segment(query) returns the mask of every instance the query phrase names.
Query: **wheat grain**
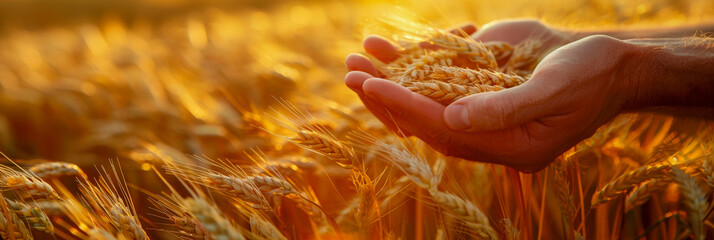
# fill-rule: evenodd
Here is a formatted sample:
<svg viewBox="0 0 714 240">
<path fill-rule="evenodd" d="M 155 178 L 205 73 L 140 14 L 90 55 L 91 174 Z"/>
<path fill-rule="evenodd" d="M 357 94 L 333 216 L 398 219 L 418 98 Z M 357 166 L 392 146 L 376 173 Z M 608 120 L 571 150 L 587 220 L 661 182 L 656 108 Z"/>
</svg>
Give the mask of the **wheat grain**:
<svg viewBox="0 0 714 240">
<path fill-rule="evenodd" d="M 510 44 L 506 42 L 498 41 L 491 41 L 489 42 L 484 42 L 483 44 L 485 48 L 492 52 L 492 53 L 497 61 L 500 61 L 508 59 L 511 55 L 513 51 L 513 46 Z"/>
<path fill-rule="evenodd" d="M 412 76 L 405 76 L 405 78 L 410 77 L 412 78 L 407 81 L 428 81 L 432 80 L 445 82 L 455 84 L 470 86 L 486 85 L 495 86 L 506 88 L 514 87 L 522 84 L 528 80 L 517 75 L 513 75 L 485 69 L 479 69 L 475 70 L 463 68 L 446 66 L 437 66 L 426 70 L 422 70 Z"/>
<path fill-rule="evenodd" d="M 179 176 L 187 180 L 195 182 L 221 192 L 225 193 L 230 196 L 235 197 L 248 202 L 253 203 L 252 207 L 266 210 L 270 209 L 270 205 L 265 198 L 256 184 L 248 179 L 243 179 L 214 173 L 207 176 L 195 178 L 189 175 Z"/>
<path fill-rule="evenodd" d="M 259 216 L 252 216 L 249 221 L 252 233 L 262 237 L 266 239 L 285 240 L 287 239 L 274 225 Z"/>
<path fill-rule="evenodd" d="M 36 201 L 32 204 L 38 208 L 47 215 L 50 216 L 60 216 L 64 215 L 67 210 L 66 206 L 65 206 L 64 202 L 60 201 L 48 200 L 43 200 L 39 201 Z"/>
<path fill-rule="evenodd" d="M 672 167 L 669 165 L 646 165 L 620 176 L 608 184 L 599 191 L 594 194 L 591 203 L 593 207 L 601 203 L 608 201 L 633 188 L 634 186 L 651 179 L 659 178 L 666 175 Z"/>
<path fill-rule="evenodd" d="M 0 178 L 0 189 L 5 190 L 9 189 L 14 191 L 19 196 L 23 199 L 58 199 L 59 197 L 52 187 L 47 183 L 40 179 L 14 170 L 4 165 L 0 165 L 0 174 L 2 175 Z"/>
<path fill-rule="evenodd" d="M 130 212 L 126 208 L 122 203 L 118 203 L 111 205 L 107 212 L 108 217 L 117 228 L 118 232 L 130 239 L 134 239 L 139 240 L 148 239 L 137 218 Z"/>
<path fill-rule="evenodd" d="M 713 162 L 714 160 L 713 156 L 708 158 L 701 161 L 701 169 L 705 183 L 709 186 L 710 189 L 714 189 L 714 166 Z"/>
<path fill-rule="evenodd" d="M 354 151 L 338 141 L 331 138 L 323 134 L 312 131 L 301 130 L 297 134 L 297 136 L 291 138 L 290 140 L 299 145 L 322 154 L 338 163 L 342 167 L 351 169 L 356 157 Z"/>
<path fill-rule="evenodd" d="M 423 72 L 429 72 L 430 69 L 441 66 L 450 66 L 454 63 L 452 59 L 457 57 L 457 52 L 448 50 L 438 50 L 436 51 L 428 52 L 408 65 L 402 74 L 401 82 L 406 82 L 411 81 L 416 79 L 420 79 L 424 78 Z"/>
<path fill-rule="evenodd" d="M 37 230 L 52 234 L 54 230 L 53 226 L 50 220 L 45 213 L 40 210 L 39 208 L 31 206 L 21 202 L 16 202 L 5 198 L 6 205 L 10 211 L 11 211 L 27 224 L 27 226 L 31 229 Z"/>
<path fill-rule="evenodd" d="M 667 178 L 662 178 L 658 179 L 655 179 L 644 182 L 637 187 L 628 194 L 625 201 L 625 210 L 626 212 L 631 210 L 635 207 L 644 203 L 650 199 L 651 195 L 657 191 L 662 189 L 671 183 L 671 180 Z"/>
<path fill-rule="evenodd" d="M 32 240 L 33 238 L 30 231 L 27 227 L 24 222 L 23 222 L 14 214 L 0 214 L 0 235 L 4 239 Z"/>
<path fill-rule="evenodd" d="M 111 175 L 105 168 L 101 168 L 102 173 L 102 177 L 95 181 L 96 185 L 89 182 L 80 182 L 80 190 L 84 200 L 91 208 L 93 213 L 104 217 L 109 220 L 115 231 L 111 232 L 129 239 L 143 240 L 148 238 L 139 221 L 131 200 L 131 197 L 121 174 L 121 168 L 117 168 L 112 162 L 111 168 L 112 172 Z M 114 181 L 112 181 L 111 176 L 113 175 Z"/>
<path fill-rule="evenodd" d="M 442 30 L 434 30 L 429 40 L 438 46 L 456 51 L 460 54 L 467 56 L 471 62 L 478 64 L 481 68 L 496 69 L 498 66 L 496 59 L 489 49 L 488 49 L 481 43 L 468 38 L 464 38 L 454 35 Z"/>
<path fill-rule="evenodd" d="M 376 148 L 385 155 L 385 160 L 386 160 L 394 165 L 402 171 L 419 187 L 425 189 L 429 189 L 435 187 L 439 183 L 434 180 L 441 177 L 439 176 L 435 176 L 431 168 L 425 160 L 416 156 L 407 150 L 393 144 L 389 144 L 380 140 L 376 140 L 375 145 Z"/>
<path fill-rule="evenodd" d="M 511 55 L 508 61 L 505 66 L 505 72 L 516 72 L 519 70 L 531 71 L 535 68 L 535 64 L 537 64 L 538 60 L 541 56 L 540 52 L 543 44 L 540 40 L 534 39 L 528 39 L 519 44 L 515 46 Z"/>
<path fill-rule="evenodd" d="M 510 219 L 506 218 L 505 218 L 501 220 L 503 222 L 506 239 L 507 240 L 516 240 L 520 239 L 520 232 L 513 224 Z"/>
<path fill-rule="evenodd" d="M 47 178 L 69 176 L 79 177 L 85 179 L 87 178 L 86 174 L 76 165 L 74 164 L 62 162 L 49 162 L 47 163 L 43 163 L 32 166 L 28 170 L 32 172 L 36 176 L 40 178 Z"/>
<path fill-rule="evenodd" d="M 576 213 L 574 201 L 571 193 L 569 181 L 566 179 L 565 174 L 567 167 L 564 159 L 559 159 L 555 161 L 554 167 L 553 184 L 555 188 L 555 191 L 562 214 L 569 229 L 573 231 L 572 226 Z"/>
<path fill-rule="evenodd" d="M 685 199 L 684 202 L 690 210 L 688 216 L 692 233 L 694 235 L 694 239 L 701 240 L 705 239 L 706 233 L 703 228 L 703 223 L 705 216 L 707 210 L 709 206 L 704 192 L 695 179 L 678 167 L 672 167 L 671 174 L 673 179 L 679 186 Z"/>
<path fill-rule="evenodd" d="M 432 188 L 429 192 L 433 200 L 441 206 L 455 214 L 458 219 L 471 223 L 488 225 L 489 221 L 485 214 L 477 207 L 471 202 L 450 193 L 440 191 Z"/>
<path fill-rule="evenodd" d="M 414 92 L 428 97 L 443 104 L 447 105 L 457 100 L 467 96 L 483 92 L 492 91 L 498 91 L 504 89 L 499 86 L 479 85 L 467 86 L 436 81 L 428 81 L 426 82 L 411 82 L 407 88 Z"/>
<path fill-rule="evenodd" d="M 187 212 L 191 214 L 196 221 L 188 225 L 189 226 L 188 230 L 198 234 L 194 234 L 198 236 L 206 233 L 211 235 L 215 240 L 236 240 L 245 239 L 239 228 L 235 226 L 232 222 L 228 220 L 214 204 L 208 202 L 202 198 L 188 198 L 181 200 L 181 205 L 185 208 Z"/>
</svg>

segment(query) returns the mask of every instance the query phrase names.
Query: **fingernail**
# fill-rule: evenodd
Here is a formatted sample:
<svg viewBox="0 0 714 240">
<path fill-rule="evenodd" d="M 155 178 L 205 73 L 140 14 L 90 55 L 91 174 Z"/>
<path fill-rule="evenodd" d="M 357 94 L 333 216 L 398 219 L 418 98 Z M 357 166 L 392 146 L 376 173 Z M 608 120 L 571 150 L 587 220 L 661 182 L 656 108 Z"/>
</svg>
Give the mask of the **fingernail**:
<svg viewBox="0 0 714 240">
<path fill-rule="evenodd" d="M 450 128 L 454 130 L 462 130 L 470 128 L 471 124 L 468 110 L 465 106 L 460 104 L 449 106 L 445 109 L 445 119 L 446 125 Z"/>
</svg>

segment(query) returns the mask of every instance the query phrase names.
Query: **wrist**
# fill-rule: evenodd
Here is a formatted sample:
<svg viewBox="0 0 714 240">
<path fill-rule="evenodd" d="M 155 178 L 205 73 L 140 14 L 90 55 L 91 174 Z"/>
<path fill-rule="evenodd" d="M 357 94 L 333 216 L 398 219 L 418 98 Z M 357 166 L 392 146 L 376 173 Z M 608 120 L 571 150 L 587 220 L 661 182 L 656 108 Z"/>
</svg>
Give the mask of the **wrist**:
<svg viewBox="0 0 714 240">
<path fill-rule="evenodd" d="M 623 103 L 622 110 L 627 111 L 631 111 L 655 105 L 655 101 L 660 89 L 665 82 L 656 80 L 662 67 L 658 61 L 654 61 L 653 56 L 658 54 L 656 48 L 635 43 L 628 41 L 622 41 L 626 44 L 627 49 L 623 55 L 616 74 L 618 94 L 623 98 Z"/>
<path fill-rule="evenodd" d="M 674 39 L 634 39 L 625 41 L 632 48 L 625 57 L 619 74 L 623 80 L 620 89 L 626 100 L 624 106 L 624 110 L 635 110 L 653 107 L 677 107 L 686 106 L 699 107 L 704 106 L 713 107 L 710 97 L 713 90 L 712 85 L 714 78 L 714 54 L 704 46 L 697 44 L 692 40 Z"/>
</svg>

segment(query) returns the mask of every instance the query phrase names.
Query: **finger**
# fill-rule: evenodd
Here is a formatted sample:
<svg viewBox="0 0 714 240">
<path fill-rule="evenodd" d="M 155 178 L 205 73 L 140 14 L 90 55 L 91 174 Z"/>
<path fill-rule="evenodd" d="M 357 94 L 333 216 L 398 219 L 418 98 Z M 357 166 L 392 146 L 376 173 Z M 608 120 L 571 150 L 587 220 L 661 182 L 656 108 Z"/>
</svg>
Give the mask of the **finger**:
<svg viewBox="0 0 714 240">
<path fill-rule="evenodd" d="M 523 85 L 521 86 L 496 92 L 485 92 L 460 99 L 446 107 L 444 114 L 444 120 L 449 128 L 453 130 L 470 132 L 479 131 L 488 131 L 501 130 L 521 125 L 535 119 L 549 114 L 555 104 L 546 100 L 545 90 L 530 86 Z"/>
<path fill-rule="evenodd" d="M 424 96 L 414 93 L 407 89 L 393 82 L 387 80 L 375 78 L 370 78 L 363 83 L 363 91 L 368 98 L 373 99 L 384 107 L 385 111 L 389 110 L 387 117 L 402 129 L 407 131 L 428 142 L 436 142 L 432 140 L 436 137 L 435 132 L 444 133 L 444 130 L 448 131 L 441 117 L 443 113 L 444 106 Z"/>
<path fill-rule="evenodd" d="M 381 75 L 375 66 L 364 56 L 359 54 L 354 53 L 349 55 L 348 55 L 345 61 L 346 66 L 349 71 L 359 71 L 364 72 L 373 76 L 379 76 Z"/>
<path fill-rule="evenodd" d="M 375 57 L 382 62 L 387 63 L 393 61 L 399 57 L 399 48 L 393 44 L 389 41 L 381 37 L 377 36 L 369 36 L 363 41 L 363 45 L 366 51 L 371 55 Z"/>
<path fill-rule="evenodd" d="M 392 117 L 399 127 L 412 133 L 438 151 L 446 155 L 481 161 L 505 164 L 523 169 L 533 164 L 524 160 L 523 152 L 529 149 L 519 149 L 527 146 L 529 136 L 519 128 L 512 131 L 501 131 L 481 132 L 477 134 L 453 131 L 448 128 L 443 118 L 445 107 L 438 103 L 428 98 L 413 92 L 393 82 L 375 78 L 370 78 L 364 82 L 363 87 L 365 95 L 378 101 L 392 113 Z"/>
<path fill-rule="evenodd" d="M 459 27 L 451 29 L 448 31 L 452 34 L 463 37 L 469 37 L 469 36 L 477 31 L 477 27 L 472 23 L 468 23 Z"/>
<path fill-rule="evenodd" d="M 384 124 L 389 129 L 397 133 L 401 132 L 405 136 L 411 136 L 411 133 L 403 129 L 399 129 L 393 120 L 385 110 L 384 106 L 378 102 L 365 96 L 362 87 L 364 81 L 368 79 L 374 77 L 364 72 L 352 71 L 347 74 L 345 78 L 345 84 L 356 93 L 360 98 L 367 109 Z"/>
</svg>

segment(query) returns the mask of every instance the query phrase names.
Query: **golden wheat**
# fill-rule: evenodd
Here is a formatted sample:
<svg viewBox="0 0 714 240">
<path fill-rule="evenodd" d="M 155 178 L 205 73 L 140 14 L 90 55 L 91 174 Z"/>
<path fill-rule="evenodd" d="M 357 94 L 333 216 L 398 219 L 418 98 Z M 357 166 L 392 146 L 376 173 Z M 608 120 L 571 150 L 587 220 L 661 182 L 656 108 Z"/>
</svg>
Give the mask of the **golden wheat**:
<svg viewBox="0 0 714 240">
<path fill-rule="evenodd" d="M 47 178 L 69 176 L 79 177 L 82 179 L 86 179 L 87 177 L 85 173 L 76 165 L 71 163 L 59 162 L 46 162 L 48 163 L 43 163 L 32 166 L 28 170 L 36 176 L 40 178 Z"/>
<path fill-rule="evenodd" d="M 671 173 L 673 179 L 679 186 L 685 199 L 684 203 L 686 204 L 689 209 L 687 218 L 689 219 L 690 226 L 694 239 L 701 240 L 705 239 L 706 233 L 703 228 L 704 226 L 705 214 L 709 207 L 705 193 L 694 178 L 693 178 L 678 167 L 673 167 Z"/>
<path fill-rule="evenodd" d="M 427 70 L 423 70 L 417 74 L 412 74 L 410 81 L 428 81 L 432 80 L 468 86 L 477 86 L 482 85 L 499 86 L 505 88 L 515 87 L 522 84 L 527 81 L 527 79 L 519 76 L 485 69 L 480 69 L 474 70 L 465 68 L 442 66 L 436 66 Z"/>
<path fill-rule="evenodd" d="M 496 91 L 502 90 L 503 88 L 499 86 L 479 85 L 465 86 L 463 85 L 447 83 L 439 81 L 428 81 L 426 82 L 410 82 L 407 88 L 415 92 L 428 97 L 436 101 L 447 105 L 459 99 L 475 94 L 483 92 Z"/>
<path fill-rule="evenodd" d="M 436 45 L 443 48 L 455 50 L 460 54 L 467 56 L 470 61 L 475 63 L 484 68 L 493 69 L 497 69 L 498 64 L 492 52 L 481 43 L 468 38 L 457 36 L 442 30 L 434 30 L 429 40 Z"/>
<path fill-rule="evenodd" d="M 30 229 L 39 230 L 48 233 L 52 234 L 54 230 L 53 226 L 50 220 L 45 213 L 38 208 L 21 202 L 16 202 L 11 200 L 5 199 L 6 205 L 8 209 L 18 216 L 21 220 L 25 222 Z"/>
<path fill-rule="evenodd" d="M 659 178 L 665 176 L 671 168 L 671 166 L 666 164 L 660 164 L 656 165 L 650 165 L 644 166 L 620 176 L 609 183 L 600 190 L 594 194 L 591 203 L 593 207 L 601 203 L 608 201 L 633 188 L 634 186 L 651 179 Z"/>
</svg>

